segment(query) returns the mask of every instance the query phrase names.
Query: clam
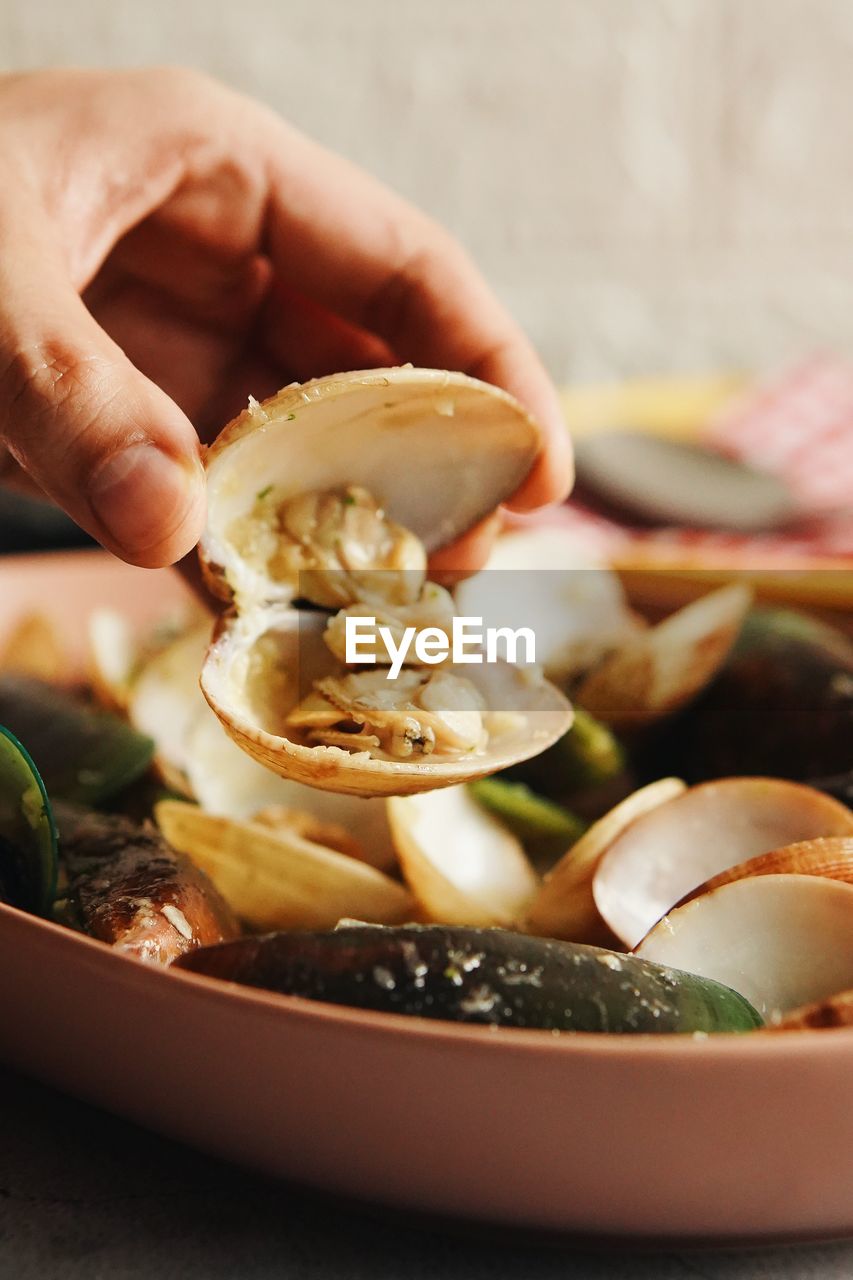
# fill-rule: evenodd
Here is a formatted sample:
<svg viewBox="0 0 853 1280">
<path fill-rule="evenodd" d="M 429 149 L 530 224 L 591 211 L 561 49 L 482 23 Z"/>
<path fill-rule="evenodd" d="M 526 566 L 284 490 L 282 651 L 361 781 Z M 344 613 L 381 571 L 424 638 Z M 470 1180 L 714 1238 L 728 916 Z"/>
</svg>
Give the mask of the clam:
<svg viewBox="0 0 853 1280">
<path fill-rule="evenodd" d="M 819 1001 L 853 987 L 853 885 L 811 876 L 769 875 L 739 880 L 706 894 L 664 916 L 635 950 L 638 957 L 689 971 L 724 984 L 742 994 L 767 1021 L 774 1022 L 790 1010 Z"/>
<path fill-rule="evenodd" d="M 125 711 L 129 700 L 134 665 L 138 655 L 138 647 L 130 621 L 122 614 L 110 608 L 100 608 L 93 611 L 88 620 L 88 674 L 95 697 L 109 710 Z"/>
<path fill-rule="evenodd" d="M 142 642 L 149 657 L 134 661 L 135 675 L 127 691 L 127 712 L 133 724 L 154 738 L 159 772 L 172 788 L 195 799 L 206 812 L 240 820 L 252 819 L 259 811 L 284 810 L 290 815 L 289 825 L 307 832 L 313 823 L 311 840 L 324 845 L 321 828 L 329 824 L 345 829 L 350 854 L 383 869 L 394 866 L 395 856 L 382 802 L 318 791 L 272 773 L 242 751 L 229 737 L 201 694 L 197 678 L 210 638 L 210 623 L 204 621 L 173 637 L 165 646 Z"/>
<path fill-rule="evenodd" d="M 732 584 L 711 592 L 683 608 L 610 654 L 585 677 L 575 693 L 577 704 L 615 729 L 639 728 L 672 714 L 688 704 L 717 675 L 737 637 L 752 601 L 751 591 L 741 584 Z"/>
<path fill-rule="evenodd" d="M 641 619 L 628 608 L 618 576 L 603 564 L 590 563 L 589 549 L 581 547 L 573 530 L 557 525 L 514 529 L 503 534 L 497 541 L 485 569 L 456 585 L 454 595 L 461 614 L 483 617 L 489 626 L 516 628 L 527 625 L 535 631 L 538 661 L 549 678 L 562 685 L 591 667 L 611 649 L 620 648 L 642 630 Z"/>
<path fill-rule="evenodd" d="M 272 813 L 283 811 L 290 815 L 289 821 L 279 825 L 296 826 L 315 843 L 343 850 L 341 838 L 333 834 L 329 841 L 330 829 L 342 829 L 346 837 L 346 852 L 384 871 L 395 866 L 396 857 L 388 826 L 384 803 L 380 798 L 368 799 L 318 790 L 281 777 L 269 771 L 237 747 L 205 703 L 196 720 L 190 724 L 186 743 L 188 758 L 187 776 L 191 793 L 204 810 L 216 815 L 241 820 L 254 820 L 259 817 L 269 825 Z"/>
<path fill-rule="evenodd" d="M 500 1027 L 536 1028 L 552 1032 L 637 1033 L 747 1032 L 760 1027 L 762 1019 L 743 997 L 717 983 L 601 949 L 529 937 L 501 930 L 409 925 L 384 929 L 348 922 L 330 933 L 278 933 L 200 949 L 177 960 L 178 967 L 227 981 L 289 995 L 384 1012 Z"/>
<path fill-rule="evenodd" d="M 730 868 L 711 878 L 685 896 L 679 905 L 729 883 L 752 876 L 774 874 L 789 874 L 812 875 L 853 883 L 853 835 L 849 836 L 824 837 L 798 842 L 757 856 Z"/>
<path fill-rule="evenodd" d="M 42 778 L 27 751 L 7 729 L 0 727 L 0 900 L 35 913 L 48 914 L 52 904 L 57 878 L 57 838 L 54 818 Z"/>
<path fill-rule="evenodd" d="M 253 928 L 329 928 L 344 916 L 391 924 L 412 917 L 414 905 L 411 896 L 403 886 L 367 863 L 305 838 L 292 827 L 269 825 L 269 816 L 256 824 L 208 814 L 194 805 L 166 799 L 155 807 L 155 818 L 167 843 L 205 872 L 235 914 Z"/>
<path fill-rule="evenodd" d="M 664 778 L 634 792 L 590 827 L 551 870 L 528 907 L 524 923 L 526 929 L 533 933 L 581 942 L 611 943 L 615 936 L 602 919 L 593 896 L 593 879 L 599 864 L 608 849 L 645 816 L 684 793 L 686 784 L 675 778 Z"/>
<path fill-rule="evenodd" d="M 188 776 L 194 764 L 189 744 L 190 729 L 205 705 L 198 688 L 198 674 L 210 640 L 211 626 L 210 621 L 203 621 L 174 637 L 171 641 L 138 662 L 136 675 L 129 684 L 126 696 L 127 714 L 132 724 L 156 743 L 156 762 L 164 781 L 173 789 L 189 795 L 193 792 Z"/>
<path fill-rule="evenodd" d="M 630 947 L 637 945 L 654 924 L 691 890 L 726 869 L 774 849 L 818 837 L 853 836 L 853 812 L 831 798 L 811 788 L 784 780 L 757 778 L 731 778 L 694 787 L 643 816 L 612 842 L 596 868 L 592 888 L 597 911 L 615 935 Z"/>
<path fill-rule="evenodd" d="M 376 652 L 369 642 L 352 665 L 341 663 L 341 610 L 351 617 L 384 618 L 389 634 L 410 633 L 416 644 L 446 640 L 447 602 L 426 579 L 427 556 L 461 536 L 519 488 L 539 449 L 539 430 L 510 395 L 460 374 L 403 368 L 344 374 L 286 388 L 263 404 L 253 403 L 221 433 L 208 453 L 208 525 L 199 551 L 210 588 L 234 606 L 221 620 L 202 670 L 201 689 L 228 732 L 247 754 L 283 777 L 323 789 L 364 796 L 413 793 L 484 776 L 541 751 L 568 729 L 572 713 L 561 693 L 534 668 L 472 660 L 457 662 L 412 654 L 401 670 L 370 663 Z"/>
<path fill-rule="evenodd" d="M 390 798 L 387 802 L 389 822 L 403 875 L 419 905 L 421 918 L 452 925 L 509 925 L 520 915 L 538 887 L 538 878 L 526 857 L 521 843 L 501 822 L 477 804 L 466 787 L 460 786 L 404 797 Z"/>
<path fill-rule="evenodd" d="M 88 675 L 94 692 L 99 701 L 110 710 L 127 711 L 135 683 L 147 666 L 189 633 L 196 632 L 209 638 L 212 627 L 211 614 L 202 604 L 193 601 L 183 608 L 162 618 L 153 628 L 140 636 L 127 616 L 109 607 L 101 607 L 93 610 L 88 619 Z M 192 675 L 193 684 L 197 684 L 198 667 Z"/>
</svg>

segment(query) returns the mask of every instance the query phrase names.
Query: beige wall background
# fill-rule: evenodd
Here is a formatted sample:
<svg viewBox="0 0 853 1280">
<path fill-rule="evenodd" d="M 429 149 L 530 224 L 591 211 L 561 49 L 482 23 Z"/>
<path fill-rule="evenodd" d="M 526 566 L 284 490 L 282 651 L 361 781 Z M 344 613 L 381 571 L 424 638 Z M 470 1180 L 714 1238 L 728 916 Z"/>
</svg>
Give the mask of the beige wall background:
<svg viewBox="0 0 853 1280">
<path fill-rule="evenodd" d="M 558 379 L 718 368 L 766 368 L 819 347 L 845 352 L 853 346 L 853 0 L 143 0 L 0 0 L 0 65 L 9 70 L 48 64 L 128 65 L 168 61 L 200 66 L 271 104 L 312 135 L 361 163 L 441 219 L 464 241 L 531 335 Z"/>
</svg>

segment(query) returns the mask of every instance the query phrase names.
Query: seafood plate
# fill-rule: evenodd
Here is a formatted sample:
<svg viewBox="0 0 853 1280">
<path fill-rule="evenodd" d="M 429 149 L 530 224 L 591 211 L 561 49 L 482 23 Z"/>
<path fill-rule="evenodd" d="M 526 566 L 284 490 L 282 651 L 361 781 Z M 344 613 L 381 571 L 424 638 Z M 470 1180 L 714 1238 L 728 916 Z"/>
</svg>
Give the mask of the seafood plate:
<svg viewBox="0 0 853 1280">
<path fill-rule="evenodd" d="M 218 533 L 202 550 L 226 613 L 217 618 L 189 598 L 170 574 L 127 569 L 94 552 L 0 564 L 5 612 L 0 627 L 0 1036 L 3 1060 L 70 1091 L 217 1154 L 331 1190 L 410 1208 L 603 1236 L 739 1239 L 853 1232 L 853 1125 L 846 1102 L 853 1059 L 853 812 L 850 807 L 853 658 L 844 619 L 756 606 L 745 586 L 734 581 L 665 616 L 646 616 L 606 567 L 567 609 L 533 681 L 545 701 L 518 714 L 559 714 L 562 725 L 529 746 L 536 729 L 526 721 L 508 758 L 486 753 L 470 773 L 434 775 L 436 748 L 394 756 L 390 739 L 364 745 L 271 733 L 263 752 L 246 749 L 239 706 L 218 703 L 210 669 L 228 645 L 241 691 L 239 644 L 303 613 L 305 653 L 341 660 L 325 637 L 348 597 L 317 601 L 253 587 L 237 600 Z M 345 464 L 340 477 L 297 480 L 310 493 L 357 485 L 353 508 L 383 515 L 430 552 L 428 528 Z M 425 563 L 415 601 L 382 600 L 389 610 L 419 607 L 475 614 L 491 569 L 424 601 Z M 534 528 L 499 540 L 496 557 L 535 580 L 543 542 Z M 513 491 L 528 455 L 452 529 L 452 538 Z M 290 755 L 296 745 L 307 765 L 333 752 L 334 768 L 322 782 L 265 759 Z M 318 575 L 336 593 L 342 574 L 314 563 L 298 571 Z M 285 486 L 287 472 L 260 475 L 249 504 L 267 484 Z M 273 669 L 259 663 L 261 690 L 286 650 L 277 639 Z M 410 542 L 390 530 L 410 573 Z"/>
</svg>

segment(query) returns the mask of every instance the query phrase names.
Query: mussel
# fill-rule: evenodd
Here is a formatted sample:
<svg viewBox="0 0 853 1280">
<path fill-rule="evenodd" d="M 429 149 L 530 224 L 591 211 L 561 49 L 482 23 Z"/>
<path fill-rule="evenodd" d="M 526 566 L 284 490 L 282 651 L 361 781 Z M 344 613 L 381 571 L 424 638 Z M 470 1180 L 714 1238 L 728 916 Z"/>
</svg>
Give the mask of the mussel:
<svg viewBox="0 0 853 1280">
<path fill-rule="evenodd" d="M 178 960 L 179 967 L 240 984 L 356 1008 L 500 1027 L 537 1028 L 554 1032 L 644 1033 L 747 1032 L 761 1026 L 761 1018 L 745 999 L 720 984 L 606 950 L 529 937 L 500 930 L 411 925 L 392 928 L 347 923 L 328 933 L 279 933 L 195 951 Z"/>
<path fill-rule="evenodd" d="M 149 767 L 154 749 L 154 741 L 136 731 L 116 715 L 90 706 L 79 697 L 33 678 L 0 674 L 0 722 L 25 744 L 36 763 L 51 798 L 88 805 L 101 804 L 142 776 Z"/>
<path fill-rule="evenodd" d="M 738 773 L 752 773 L 810 782 L 851 803 L 853 799 L 853 638 L 805 613 L 775 608 L 753 609 L 726 664 L 703 696 L 676 721 L 653 755 L 654 767 L 666 767 L 677 759 L 684 775 L 696 781 Z"/>
<path fill-rule="evenodd" d="M 242 821 L 207 813 L 194 805 L 168 799 L 155 806 L 156 821 L 170 846 L 189 858 L 208 875 L 238 917 L 253 928 L 330 928 L 345 914 L 388 924 L 412 918 L 414 903 L 405 887 L 367 862 L 333 846 L 334 833 L 322 828 L 299 830 L 300 822 L 286 822 L 286 813 L 267 811 L 259 821 Z"/>
<path fill-rule="evenodd" d="M 57 836 L 52 810 L 43 781 L 28 752 L 7 729 L 0 727 L 0 901 L 39 914 L 49 914 L 57 882 Z"/>
</svg>

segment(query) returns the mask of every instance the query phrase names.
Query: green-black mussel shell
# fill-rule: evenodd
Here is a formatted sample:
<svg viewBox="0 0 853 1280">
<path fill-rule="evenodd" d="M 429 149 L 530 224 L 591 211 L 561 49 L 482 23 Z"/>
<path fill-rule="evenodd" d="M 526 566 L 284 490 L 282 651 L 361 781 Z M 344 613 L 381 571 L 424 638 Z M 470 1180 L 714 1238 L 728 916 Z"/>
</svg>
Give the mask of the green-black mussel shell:
<svg viewBox="0 0 853 1280">
<path fill-rule="evenodd" d="M 570 1032 L 656 1033 L 739 1032 L 762 1026 L 761 1017 L 742 996 L 720 984 L 630 956 L 589 946 L 542 939 L 495 929 L 408 925 L 399 927 L 346 924 L 326 933 L 281 932 L 196 950 L 179 959 L 180 967 L 245 985 L 353 1007 L 443 1020 Z"/>
<path fill-rule="evenodd" d="M 29 677 L 0 675 L 0 724 L 6 725 L 26 746 L 36 763 L 51 797 L 83 805 L 99 805 L 140 777 L 148 769 L 155 745 L 115 715 L 90 706 L 81 699 L 51 685 Z"/>
<path fill-rule="evenodd" d="M 49 914 L 55 892 L 57 877 L 57 838 L 54 820 L 44 783 L 28 752 L 8 729 L 0 726 L 0 900 L 38 914 Z"/>
</svg>

